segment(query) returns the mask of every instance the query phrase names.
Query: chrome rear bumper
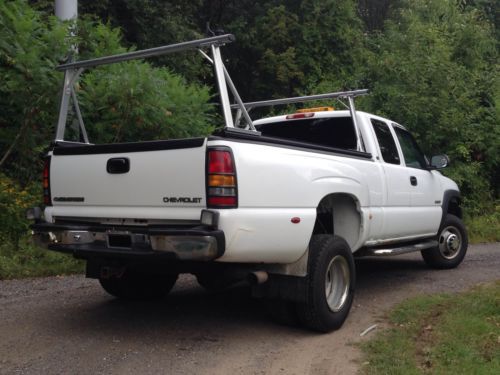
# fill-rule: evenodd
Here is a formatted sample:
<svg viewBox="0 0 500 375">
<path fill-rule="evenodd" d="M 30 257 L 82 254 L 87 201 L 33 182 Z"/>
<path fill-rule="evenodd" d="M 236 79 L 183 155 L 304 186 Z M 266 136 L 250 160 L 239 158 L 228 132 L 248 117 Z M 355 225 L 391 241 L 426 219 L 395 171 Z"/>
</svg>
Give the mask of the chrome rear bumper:
<svg viewBox="0 0 500 375">
<path fill-rule="evenodd" d="M 64 225 L 44 223 L 32 224 L 33 236 L 35 243 L 50 250 L 74 254 L 78 258 L 86 258 L 99 256 L 104 257 L 137 257 L 172 256 L 178 260 L 205 261 L 216 259 L 224 254 L 225 242 L 223 231 L 201 226 L 187 228 L 145 227 L 111 227 L 104 225 Z"/>
</svg>

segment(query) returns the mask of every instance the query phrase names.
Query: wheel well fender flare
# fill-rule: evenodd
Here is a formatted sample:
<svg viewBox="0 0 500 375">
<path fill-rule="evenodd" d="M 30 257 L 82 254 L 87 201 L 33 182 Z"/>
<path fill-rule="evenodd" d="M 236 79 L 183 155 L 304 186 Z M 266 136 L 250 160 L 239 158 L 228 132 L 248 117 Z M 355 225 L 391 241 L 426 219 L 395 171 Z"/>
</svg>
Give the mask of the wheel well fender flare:
<svg viewBox="0 0 500 375">
<path fill-rule="evenodd" d="M 460 206 L 462 201 L 460 192 L 456 190 L 446 190 L 443 195 L 442 208 L 442 216 L 440 224 L 440 228 L 442 228 L 446 215 L 450 213 L 462 219 L 462 210 Z"/>
<path fill-rule="evenodd" d="M 351 193 L 343 192 L 339 192 L 325 195 L 318 203 L 316 221 L 312 235 L 317 234 L 334 234 L 340 236 L 349 243 L 352 249 L 357 243 L 362 235 L 361 230 L 363 226 L 363 221 L 359 198 Z M 342 216 L 342 220 L 338 219 Z M 325 218 L 328 221 L 324 222 Z"/>
</svg>

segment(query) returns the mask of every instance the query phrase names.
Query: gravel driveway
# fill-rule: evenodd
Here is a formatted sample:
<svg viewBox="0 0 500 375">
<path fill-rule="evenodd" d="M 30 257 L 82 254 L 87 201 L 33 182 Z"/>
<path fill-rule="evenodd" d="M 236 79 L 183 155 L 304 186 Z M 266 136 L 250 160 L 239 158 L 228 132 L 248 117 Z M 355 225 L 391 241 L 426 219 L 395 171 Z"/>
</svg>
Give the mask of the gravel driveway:
<svg viewBox="0 0 500 375">
<path fill-rule="evenodd" d="M 347 374 L 357 372 L 359 353 L 353 343 L 368 339 L 373 332 L 360 339 L 360 332 L 375 323 L 382 327 L 385 312 L 397 303 L 410 296 L 424 293 L 453 292 L 464 290 L 475 284 L 500 279 L 500 243 L 471 246 L 463 264 L 458 269 L 443 271 L 429 270 L 418 253 L 392 258 L 365 258 L 357 261 L 358 282 L 356 296 L 349 318 L 340 330 L 329 334 L 317 334 L 293 328 L 275 325 L 268 319 L 264 301 L 251 299 L 247 288 L 234 288 L 225 292 L 209 294 L 199 287 L 192 276 L 182 276 L 168 299 L 161 302 L 126 302 L 115 300 L 102 291 L 97 281 L 78 276 L 0 281 L 0 374 L 145 374 Z"/>
</svg>

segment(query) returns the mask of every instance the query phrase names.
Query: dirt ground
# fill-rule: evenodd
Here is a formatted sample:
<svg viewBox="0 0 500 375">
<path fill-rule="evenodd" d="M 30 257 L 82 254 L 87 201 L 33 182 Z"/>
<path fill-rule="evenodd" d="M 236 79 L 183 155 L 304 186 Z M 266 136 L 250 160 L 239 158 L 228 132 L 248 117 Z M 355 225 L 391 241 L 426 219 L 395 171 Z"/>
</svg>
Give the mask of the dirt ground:
<svg viewBox="0 0 500 375">
<path fill-rule="evenodd" d="M 357 260 L 358 281 L 355 301 L 349 317 L 341 329 L 329 334 L 318 334 L 274 324 L 268 319 L 264 301 L 251 299 L 247 288 L 235 288 L 221 293 L 207 293 L 197 285 L 193 277 L 186 275 L 181 277 L 170 296 L 163 302 L 124 302 L 115 300 L 102 291 L 97 281 L 78 276 L 5 281 L 0 281 L 0 374 L 7 374 L 289 374 L 355 374 L 360 364 L 360 354 L 354 343 L 368 339 L 383 327 L 386 312 L 397 303 L 410 296 L 441 292 L 458 292 L 478 283 L 500 279 L 500 243 L 471 246 L 463 264 L 458 269 L 443 271 L 429 270 L 418 253 L 392 258 L 366 258 Z M 360 333 L 372 324 L 379 324 L 378 328 L 361 338 Z"/>
</svg>

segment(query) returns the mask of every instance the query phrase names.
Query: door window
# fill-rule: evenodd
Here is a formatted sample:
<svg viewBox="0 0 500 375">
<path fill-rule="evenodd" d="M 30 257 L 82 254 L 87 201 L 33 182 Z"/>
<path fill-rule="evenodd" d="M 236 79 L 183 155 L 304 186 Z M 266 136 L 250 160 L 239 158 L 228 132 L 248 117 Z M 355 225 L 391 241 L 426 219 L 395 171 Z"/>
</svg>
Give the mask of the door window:
<svg viewBox="0 0 500 375">
<path fill-rule="evenodd" d="M 397 148 L 392 134 L 390 130 L 388 125 L 384 122 L 376 119 L 370 119 L 377 138 L 383 160 L 387 163 L 394 164 L 400 164 L 400 160 Z"/>
<path fill-rule="evenodd" d="M 394 126 L 395 132 L 399 141 L 403 154 L 405 160 L 406 166 L 413 168 L 426 169 L 427 165 L 424 154 L 421 151 L 413 137 L 409 132 L 397 126 Z"/>
</svg>

